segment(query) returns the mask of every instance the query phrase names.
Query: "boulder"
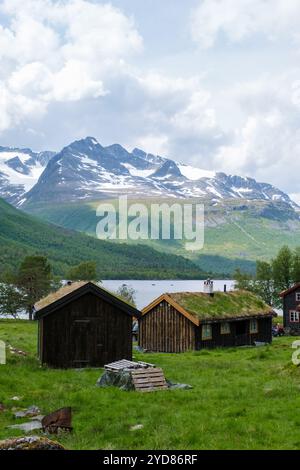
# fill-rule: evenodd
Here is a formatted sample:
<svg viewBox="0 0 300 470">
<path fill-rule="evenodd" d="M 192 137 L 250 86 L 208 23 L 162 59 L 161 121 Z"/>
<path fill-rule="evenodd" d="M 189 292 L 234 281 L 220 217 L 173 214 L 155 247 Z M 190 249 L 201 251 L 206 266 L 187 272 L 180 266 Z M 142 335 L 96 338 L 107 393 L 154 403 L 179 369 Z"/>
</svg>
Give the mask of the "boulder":
<svg viewBox="0 0 300 470">
<path fill-rule="evenodd" d="M 34 417 L 39 415 L 40 414 L 40 410 L 37 406 L 33 405 L 24 410 L 25 411 L 18 411 L 14 413 L 15 418 Z"/>
<path fill-rule="evenodd" d="M 103 374 L 98 380 L 96 384 L 99 387 L 105 387 L 114 386 L 120 388 L 121 390 L 128 391 L 134 390 L 134 386 L 132 378 L 131 371 L 120 370 L 119 372 L 105 371 Z"/>
<path fill-rule="evenodd" d="M 14 438 L 0 441 L 0 450 L 65 450 L 63 446 L 56 442 L 43 437 L 33 436 L 29 436 L 31 437 L 26 437 Z"/>
</svg>

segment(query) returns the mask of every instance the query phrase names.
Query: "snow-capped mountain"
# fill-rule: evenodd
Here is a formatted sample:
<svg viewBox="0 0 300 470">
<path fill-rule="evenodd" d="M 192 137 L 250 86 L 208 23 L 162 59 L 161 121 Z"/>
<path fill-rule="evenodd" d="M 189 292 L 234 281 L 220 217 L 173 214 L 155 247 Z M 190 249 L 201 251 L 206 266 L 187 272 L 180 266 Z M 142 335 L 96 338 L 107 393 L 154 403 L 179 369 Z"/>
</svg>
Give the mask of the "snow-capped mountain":
<svg viewBox="0 0 300 470">
<path fill-rule="evenodd" d="M 74 142 L 55 155 L 50 152 L 34 153 L 29 150 L 0 149 L 0 196 L 19 206 L 34 203 L 64 202 L 114 197 L 123 194 L 133 197 L 170 197 L 207 198 L 218 201 L 228 199 L 264 200 L 285 202 L 293 208 L 297 207 L 285 193 L 267 183 L 258 183 L 254 179 L 199 169 L 136 149 L 130 152 L 117 144 L 106 147 L 101 146 L 94 137 L 89 137 Z"/>
<path fill-rule="evenodd" d="M 52 152 L 44 152 L 36 153 L 28 149 L 21 149 L 4 147 L 0 147 L 0 197 L 11 203 L 16 204 L 21 202 L 24 195 L 26 193 L 35 185 L 50 159 L 55 154 Z"/>
</svg>

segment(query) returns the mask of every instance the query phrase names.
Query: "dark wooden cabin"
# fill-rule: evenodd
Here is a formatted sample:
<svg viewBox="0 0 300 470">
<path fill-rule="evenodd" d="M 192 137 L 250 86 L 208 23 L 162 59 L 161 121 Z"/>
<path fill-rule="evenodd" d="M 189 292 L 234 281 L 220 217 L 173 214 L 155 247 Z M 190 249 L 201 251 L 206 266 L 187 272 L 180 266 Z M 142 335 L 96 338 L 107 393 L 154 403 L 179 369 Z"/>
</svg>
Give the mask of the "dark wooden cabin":
<svg viewBox="0 0 300 470">
<path fill-rule="evenodd" d="M 100 367 L 108 363 L 123 359 L 132 359 L 132 319 L 140 317 L 140 312 L 111 293 L 90 282 L 80 282 L 66 286 L 37 303 L 35 317 L 38 321 L 39 326 L 38 339 L 38 354 L 41 362 L 52 367 L 63 368 Z"/>
<path fill-rule="evenodd" d="M 298 283 L 291 288 L 282 292 L 280 295 L 283 301 L 283 316 L 284 328 L 288 330 L 292 333 L 299 334 L 300 332 L 300 283 Z"/>
<path fill-rule="evenodd" d="M 149 351 L 176 353 L 205 348 L 211 348 L 223 346 L 234 346 L 251 345 L 255 342 L 272 342 L 272 317 L 277 314 L 259 298 L 250 292 L 240 291 L 227 292 L 217 292 L 213 294 L 185 292 L 181 293 L 163 294 L 142 310 L 142 315 L 139 320 L 139 345 Z"/>
</svg>

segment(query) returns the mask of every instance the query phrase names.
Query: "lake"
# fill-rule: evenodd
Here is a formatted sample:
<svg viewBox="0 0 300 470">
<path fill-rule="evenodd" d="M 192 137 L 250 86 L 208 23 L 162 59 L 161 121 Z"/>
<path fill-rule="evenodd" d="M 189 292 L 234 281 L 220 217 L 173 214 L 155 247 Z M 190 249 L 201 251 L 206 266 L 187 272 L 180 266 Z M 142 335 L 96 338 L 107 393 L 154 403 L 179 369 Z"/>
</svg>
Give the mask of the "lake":
<svg viewBox="0 0 300 470">
<path fill-rule="evenodd" d="M 125 284 L 129 287 L 132 287 L 135 291 L 135 297 L 137 308 L 141 309 L 148 305 L 152 301 L 163 293 L 186 292 L 203 292 L 204 288 L 204 281 L 194 280 L 149 280 L 103 280 L 102 285 L 107 289 L 116 292 L 121 285 Z M 231 280 L 214 280 L 214 289 L 217 291 L 223 291 L 225 283 L 228 290 L 233 290 L 235 281 Z"/>
<path fill-rule="evenodd" d="M 188 291 L 193 292 L 203 292 L 204 288 L 204 281 L 192 280 L 146 280 L 104 280 L 102 283 L 103 287 L 111 291 L 117 291 L 119 287 L 125 284 L 129 287 L 132 287 L 135 291 L 135 299 L 137 308 L 142 309 L 163 293 L 182 292 Z M 225 283 L 228 290 L 233 290 L 235 281 L 231 280 L 214 280 L 214 289 L 217 291 L 223 291 Z M 18 318 L 27 319 L 27 314 L 23 313 L 20 313 Z M 0 318 L 3 318 L 1 314 Z"/>
</svg>

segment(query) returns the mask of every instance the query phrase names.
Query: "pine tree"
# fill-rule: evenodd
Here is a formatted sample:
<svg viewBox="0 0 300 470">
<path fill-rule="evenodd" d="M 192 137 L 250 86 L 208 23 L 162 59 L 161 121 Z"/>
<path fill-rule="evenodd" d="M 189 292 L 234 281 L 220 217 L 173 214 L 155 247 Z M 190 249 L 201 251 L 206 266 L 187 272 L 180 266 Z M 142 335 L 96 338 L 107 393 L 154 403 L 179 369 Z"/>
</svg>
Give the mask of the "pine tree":
<svg viewBox="0 0 300 470">
<path fill-rule="evenodd" d="M 268 305 L 273 305 L 274 299 L 274 285 L 272 265 L 270 263 L 263 261 L 257 261 L 256 273 L 255 290 L 258 295 L 263 298 L 263 299 Z"/>
<path fill-rule="evenodd" d="M 289 247 L 285 246 L 282 247 L 277 256 L 272 262 L 272 266 L 274 283 L 274 291 L 276 292 L 275 301 L 275 305 L 282 305 L 278 297 L 280 292 L 289 288 L 290 288 L 293 283 L 292 274 L 293 254 Z"/>
<path fill-rule="evenodd" d="M 51 288 L 52 275 L 51 274 L 51 267 L 46 257 L 40 256 L 27 256 L 22 262 L 16 276 L 16 284 L 24 293 L 24 303 L 29 316 L 29 320 L 33 319 L 34 304 L 39 300 L 50 292 Z"/>
<path fill-rule="evenodd" d="M 235 289 L 242 290 L 246 290 L 253 291 L 253 278 L 250 274 L 243 272 L 238 268 L 239 269 L 236 269 L 234 273 L 235 285 Z"/>
<path fill-rule="evenodd" d="M 92 261 L 87 261 L 79 264 L 71 268 L 70 269 L 67 273 L 67 279 L 74 281 L 90 281 L 97 280 L 97 267 L 96 262 Z"/>
<path fill-rule="evenodd" d="M 292 279 L 294 283 L 299 283 L 300 281 L 300 247 L 297 247 L 294 252 L 293 256 L 292 271 Z"/>
<path fill-rule="evenodd" d="M 11 284 L 0 284 L 0 314 L 3 316 L 11 316 L 15 318 L 17 317 L 19 312 L 24 308 L 24 295 L 23 291 L 19 289 L 15 286 Z"/>
</svg>

